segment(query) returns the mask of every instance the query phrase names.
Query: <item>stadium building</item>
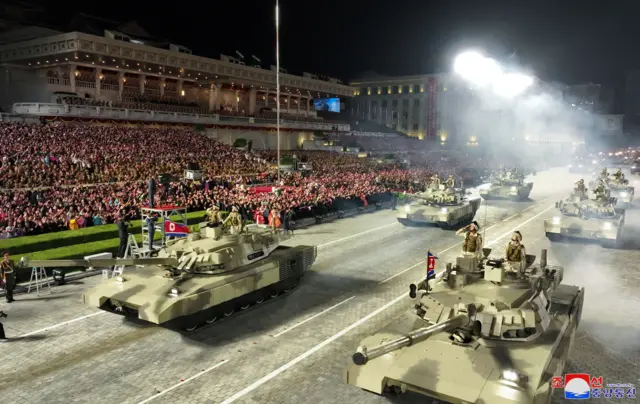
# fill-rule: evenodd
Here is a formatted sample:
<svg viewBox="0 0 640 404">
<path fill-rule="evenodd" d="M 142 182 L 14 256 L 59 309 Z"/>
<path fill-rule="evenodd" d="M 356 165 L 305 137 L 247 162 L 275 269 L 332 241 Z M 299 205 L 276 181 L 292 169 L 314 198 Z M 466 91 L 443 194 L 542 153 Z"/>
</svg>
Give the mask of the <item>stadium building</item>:
<svg viewBox="0 0 640 404">
<path fill-rule="evenodd" d="M 248 66 L 241 60 L 223 55 L 220 60 L 193 55 L 189 48 L 153 37 L 134 22 L 124 24 L 80 14 L 71 22 L 72 32 L 62 32 L 36 26 L 22 26 L 6 29 L 0 35 L 0 64 L 2 68 L 0 103 L 4 110 L 20 116 L 32 116 L 51 120 L 141 122 L 163 124 L 204 125 L 209 136 L 228 143 L 239 137 L 251 140 L 254 148 L 276 148 L 276 104 L 280 102 L 281 118 L 281 148 L 296 149 L 316 131 L 339 133 L 350 132 L 349 124 L 331 119 L 346 99 L 352 97 L 356 91 L 338 80 L 305 73 L 300 77 L 280 69 L 280 100 L 276 99 L 276 70 L 274 66 L 267 68 L 258 65 Z"/>
<path fill-rule="evenodd" d="M 372 121 L 408 135 L 422 139 L 440 136 L 445 139 L 452 133 L 455 137 L 456 126 L 452 108 L 456 101 L 456 91 L 451 91 L 452 81 L 448 74 L 436 74 L 434 75 L 425 75 L 394 77 L 381 77 L 369 79 L 361 79 L 350 81 L 351 86 L 355 87 L 355 98 L 351 100 L 350 113 L 360 119 Z"/>
</svg>

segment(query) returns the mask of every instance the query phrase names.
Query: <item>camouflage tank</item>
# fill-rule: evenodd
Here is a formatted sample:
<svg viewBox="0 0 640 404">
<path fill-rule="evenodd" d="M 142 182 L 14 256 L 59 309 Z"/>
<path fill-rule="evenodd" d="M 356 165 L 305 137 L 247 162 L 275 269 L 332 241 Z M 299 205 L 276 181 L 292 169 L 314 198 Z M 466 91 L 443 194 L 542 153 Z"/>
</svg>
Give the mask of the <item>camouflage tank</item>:
<svg viewBox="0 0 640 404">
<path fill-rule="evenodd" d="M 535 404 L 549 403 L 552 395 L 551 382 L 553 376 L 561 376 L 575 339 L 575 333 L 580 322 L 585 290 L 576 286 L 562 285 L 563 268 L 546 264 L 546 250 L 542 250 L 540 265 L 531 266 L 536 257 L 527 255 L 525 264 L 516 270 L 508 270 L 503 259 L 489 259 L 490 249 L 484 249 L 485 257 L 459 256 L 456 265 L 448 264 L 440 279 L 410 286 L 409 297 L 414 300 L 414 307 L 399 319 L 363 341 L 352 357 L 344 375 L 345 382 L 376 394 L 413 392 L 447 403 Z"/>
<path fill-rule="evenodd" d="M 266 226 L 248 225 L 237 235 L 223 234 L 221 227 L 207 227 L 205 222 L 199 232 L 171 241 L 152 258 L 125 259 L 63 260 L 39 261 L 23 259 L 20 264 L 24 267 L 96 267 L 121 266 L 126 267 L 121 275 L 108 280 L 85 292 L 82 298 L 85 304 L 171 328 L 191 331 L 203 323 L 210 323 L 256 304 L 290 291 L 299 281 L 315 260 L 317 252 L 316 246 L 303 246 L 287 247 L 279 244 L 290 237 L 280 230 L 275 232 Z"/>
<path fill-rule="evenodd" d="M 445 230 L 463 224 L 467 224 L 471 222 L 480 206 L 481 198 L 467 199 L 463 189 L 457 189 L 441 184 L 436 185 L 431 185 L 426 192 L 416 194 L 408 196 L 410 202 L 402 207 L 398 210 L 397 218 L 400 223 L 406 226 L 420 224 L 437 225 Z"/>
<path fill-rule="evenodd" d="M 482 198 L 486 200 L 491 199 L 508 199 L 518 201 L 524 200 L 528 198 L 533 186 L 533 182 L 524 182 L 524 176 L 519 174 L 510 172 L 505 172 L 493 177 L 488 187 L 482 187 L 479 189 L 479 193 Z"/>
<path fill-rule="evenodd" d="M 574 192 L 570 197 L 555 203 L 560 214 L 544 221 L 545 235 L 552 241 L 560 241 L 563 237 L 594 240 L 598 240 L 604 247 L 614 248 L 618 246 L 624 224 L 625 210 L 614 208 L 615 198 L 610 197 L 608 193 L 602 196 L 600 200 L 593 196 L 589 197 L 578 195 Z"/>
</svg>

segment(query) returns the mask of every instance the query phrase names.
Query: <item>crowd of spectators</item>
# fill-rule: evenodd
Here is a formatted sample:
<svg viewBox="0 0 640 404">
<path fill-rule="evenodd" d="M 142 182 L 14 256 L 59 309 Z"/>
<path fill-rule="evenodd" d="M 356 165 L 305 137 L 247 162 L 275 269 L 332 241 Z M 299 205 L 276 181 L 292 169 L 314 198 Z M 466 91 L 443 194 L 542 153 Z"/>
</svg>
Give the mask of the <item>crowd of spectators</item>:
<svg viewBox="0 0 640 404">
<path fill-rule="evenodd" d="M 185 206 L 190 210 L 203 210 L 215 203 L 226 209 L 235 204 L 248 217 L 263 203 L 282 211 L 293 210 L 298 217 L 318 209 L 329 209 L 339 201 L 352 201 L 362 206 L 389 192 L 411 192 L 423 190 L 430 175 L 436 171 L 444 175 L 455 174 L 460 162 L 453 159 L 417 166 L 410 170 L 395 162 L 380 163 L 375 159 L 359 158 L 352 154 L 303 151 L 283 152 L 285 156 L 295 153 L 300 160 L 309 162 L 313 168 L 311 174 L 297 172 L 283 175 L 276 193 L 251 193 L 251 185 L 275 183 L 276 154 L 272 152 L 252 153 L 232 148 L 193 131 L 173 128 L 147 129 L 119 126 L 86 126 L 55 124 L 35 125 L 0 123 L 0 131 L 4 140 L 0 146 L 0 238 L 5 238 L 113 223 L 121 213 L 131 219 L 139 217 L 139 207 L 147 203 L 147 179 L 166 173 L 176 178 L 171 182 L 160 185 L 156 194 L 157 202 Z M 198 163 L 204 174 L 203 181 L 189 181 L 181 179 L 188 163 Z"/>
</svg>

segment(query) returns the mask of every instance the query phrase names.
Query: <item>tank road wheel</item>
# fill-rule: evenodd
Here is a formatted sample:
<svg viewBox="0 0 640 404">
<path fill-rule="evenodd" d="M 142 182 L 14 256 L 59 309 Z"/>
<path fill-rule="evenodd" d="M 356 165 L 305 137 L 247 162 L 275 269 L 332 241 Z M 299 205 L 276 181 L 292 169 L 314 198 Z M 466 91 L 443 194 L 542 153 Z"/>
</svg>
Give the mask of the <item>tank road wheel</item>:
<svg viewBox="0 0 640 404">
<path fill-rule="evenodd" d="M 218 317 L 216 316 L 212 317 L 211 319 L 205 320 L 207 324 L 211 324 L 217 321 Z"/>
<path fill-rule="evenodd" d="M 256 304 L 260 304 L 264 302 L 264 298 L 262 297 L 255 301 Z"/>
<path fill-rule="evenodd" d="M 185 327 L 185 331 L 190 332 L 194 331 L 198 326 L 198 324 L 194 324 L 196 325 L 193 325 Z"/>
<path fill-rule="evenodd" d="M 245 310 L 249 308 L 250 306 L 250 304 L 247 304 L 240 307 L 241 310 Z"/>
<path fill-rule="evenodd" d="M 228 317 L 234 314 L 235 310 L 234 309 L 230 309 L 229 311 L 224 312 L 224 316 L 227 317 Z"/>
<path fill-rule="evenodd" d="M 271 299 L 272 298 L 274 298 L 279 297 L 277 296 L 281 293 L 278 292 L 274 292 L 270 294 Z"/>
</svg>

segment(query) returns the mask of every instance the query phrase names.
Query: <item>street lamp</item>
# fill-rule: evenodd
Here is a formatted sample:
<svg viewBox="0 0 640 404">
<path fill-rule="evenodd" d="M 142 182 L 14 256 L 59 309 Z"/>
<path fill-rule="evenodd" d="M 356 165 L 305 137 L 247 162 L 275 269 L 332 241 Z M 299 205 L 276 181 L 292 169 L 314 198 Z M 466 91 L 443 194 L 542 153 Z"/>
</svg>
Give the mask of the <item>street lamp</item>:
<svg viewBox="0 0 640 404">
<path fill-rule="evenodd" d="M 275 13 L 276 37 L 276 89 L 277 109 L 276 113 L 277 121 L 276 125 L 277 135 L 277 174 L 278 184 L 280 181 L 280 115 L 280 82 L 279 78 L 280 70 L 279 47 L 279 2 L 280 1 L 276 0 Z"/>
<path fill-rule="evenodd" d="M 486 57 L 479 53 L 474 51 L 462 52 L 454 59 L 454 72 L 465 80 L 474 85 L 480 87 L 490 87 L 493 92 L 500 96 L 507 98 L 511 98 L 523 93 L 534 83 L 533 77 L 521 73 L 513 72 L 505 72 L 496 60 Z"/>
</svg>

